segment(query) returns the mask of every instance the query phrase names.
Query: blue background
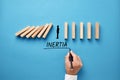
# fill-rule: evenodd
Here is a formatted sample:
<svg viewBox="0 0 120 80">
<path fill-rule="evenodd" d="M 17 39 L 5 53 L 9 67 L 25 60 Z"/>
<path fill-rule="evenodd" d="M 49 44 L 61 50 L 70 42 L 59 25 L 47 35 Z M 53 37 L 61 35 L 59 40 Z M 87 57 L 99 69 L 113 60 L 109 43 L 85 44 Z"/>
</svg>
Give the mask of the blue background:
<svg viewBox="0 0 120 80">
<path fill-rule="evenodd" d="M 64 23 L 66 20 L 69 24 L 69 38 L 67 41 L 68 45 L 74 52 L 80 56 L 83 62 L 83 67 L 79 74 L 78 80 L 120 80 L 120 44 L 120 0 L 0 0 L 0 80 L 64 80 L 65 71 L 64 64 L 64 58 L 68 51 L 69 50 L 47 50 L 43 49 L 45 46 L 47 41 L 65 41 L 63 32 L 64 30 Z M 44 24 L 52 22 L 54 26 L 53 27 L 50 33 L 46 39 L 33 39 L 19 38 L 14 35 L 17 31 L 22 29 L 27 25 L 31 25 L 29 26 L 35 25 L 35 26 Z M 92 38 L 89 42 L 86 37 L 86 23 L 90 21 L 92 24 Z M 94 37 L 94 25 L 97 20 L 100 24 L 100 40 L 95 40 Z M 79 22 L 80 22 L 83 21 L 85 25 L 84 40 L 80 40 L 79 37 Z M 71 25 L 74 20 L 76 22 L 77 32 L 76 39 L 74 40 L 71 39 Z M 60 39 L 56 40 L 56 25 L 60 25 Z"/>
</svg>

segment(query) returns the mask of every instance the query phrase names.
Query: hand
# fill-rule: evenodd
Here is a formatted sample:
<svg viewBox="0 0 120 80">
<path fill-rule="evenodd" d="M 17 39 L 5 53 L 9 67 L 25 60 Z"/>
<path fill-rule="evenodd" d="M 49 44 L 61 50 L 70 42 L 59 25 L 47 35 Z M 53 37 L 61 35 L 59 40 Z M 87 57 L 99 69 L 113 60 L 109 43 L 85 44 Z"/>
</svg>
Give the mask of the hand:
<svg viewBox="0 0 120 80">
<path fill-rule="evenodd" d="M 77 74 L 81 68 L 82 67 L 82 63 L 80 57 L 76 55 L 76 54 L 71 51 L 70 52 L 72 54 L 73 58 L 73 63 L 72 61 L 73 68 L 71 70 L 71 64 L 69 60 L 69 53 L 66 55 L 65 59 L 65 63 L 66 73 L 72 75 L 77 75 Z"/>
</svg>

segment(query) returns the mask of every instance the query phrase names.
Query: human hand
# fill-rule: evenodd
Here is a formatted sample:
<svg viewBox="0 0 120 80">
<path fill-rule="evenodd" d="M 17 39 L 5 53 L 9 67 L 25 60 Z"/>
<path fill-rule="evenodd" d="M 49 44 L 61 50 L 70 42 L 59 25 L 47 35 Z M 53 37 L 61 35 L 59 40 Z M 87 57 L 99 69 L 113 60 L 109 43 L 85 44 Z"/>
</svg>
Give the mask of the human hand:
<svg viewBox="0 0 120 80">
<path fill-rule="evenodd" d="M 70 53 L 67 54 L 65 58 L 65 63 L 66 73 L 72 75 L 77 75 L 77 74 L 81 68 L 82 67 L 82 63 L 80 57 L 76 55 L 76 54 L 71 51 L 70 52 Z M 71 54 L 73 57 L 72 65 L 73 67 L 71 70 L 71 63 L 69 59 L 69 55 L 70 54 L 71 52 Z"/>
</svg>

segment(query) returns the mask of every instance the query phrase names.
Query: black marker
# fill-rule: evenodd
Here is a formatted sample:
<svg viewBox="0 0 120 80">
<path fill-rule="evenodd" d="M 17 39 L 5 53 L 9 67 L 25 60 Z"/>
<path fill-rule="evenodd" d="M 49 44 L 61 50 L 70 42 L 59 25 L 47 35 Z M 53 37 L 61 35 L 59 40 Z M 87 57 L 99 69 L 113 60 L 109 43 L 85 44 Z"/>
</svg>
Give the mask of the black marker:
<svg viewBox="0 0 120 80">
<path fill-rule="evenodd" d="M 69 50 L 69 59 L 71 67 L 69 68 L 73 69 L 73 64 L 72 66 L 73 58 L 73 57 L 70 51 L 72 50 L 70 48 Z"/>
</svg>

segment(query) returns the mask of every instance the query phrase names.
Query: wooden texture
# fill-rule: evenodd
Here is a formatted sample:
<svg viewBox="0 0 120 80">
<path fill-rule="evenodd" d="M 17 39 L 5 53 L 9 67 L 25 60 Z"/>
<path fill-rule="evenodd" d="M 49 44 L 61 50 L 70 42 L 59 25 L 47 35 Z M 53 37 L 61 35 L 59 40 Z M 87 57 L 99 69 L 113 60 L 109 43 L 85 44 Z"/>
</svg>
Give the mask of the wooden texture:
<svg viewBox="0 0 120 80">
<path fill-rule="evenodd" d="M 23 37 L 26 36 L 28 33 L 32 31 L 35 27 L 33 27 L 35 26 L 31 27 L 26 31 L 19 36 Z"/>
<path fill-rule="evenodd" d="M 68 39 L 68 23 L 66 21 L 64 24 L 64 39 Z"/>
<path fill-rule="evenodd" d="M 27 27 L 21 30 L 14 34 L 17 36 L 18 36 L 30 28 L 30 26 L 27 26 Z"/>
<path fill-rule="evenodd" d="M 45 36 L 47 36 L 49 32 L 52 27 L 52 23 L 50 23 L 48 27 L 42 37 L 45 38 L 47 37 Z"/>
<path fill-rule="evenodd" d="M 38 26 L 34 28 L 31 32 L 26 35 L 26 39 L 27 38 L 31 37 L 33 33 L 36 33 L 34 32 L 38 30 L 37 29 L 40 27 Z"/>
<path fill-rule="evenodd" d="M 90 39 L 91 39 L 91 23 L 89 21 L 87 24 L 87 38 Z"/>
<path fill-rule="evenodd" d="M 46 24 L 37 36 L 39 39 L 41 37 L 47 28 L 48 26 L 48 24 Z"/>
<path fill-rule="evenodd" d="M 99 28 L 99 24 L 100 23 L 96 22 L 95 27 L 95 39 L 99 39 L 99 30 L 100 26 Z"/>
<path fill-rule="evenodd" d="M 83 30 L 84 32 L 83 24 L 84 26 L 83 22 L 80 22 L 80 39 L 83 39 L 84 34 L 82 33 L 84 33 Z"/>
<path fill-rule="evenodd" d="M 43 26 L 40 26 L 37 30 L 31 37 L 34 38 L 39 34 L 37 33 L 41 33 L 40 32 L 43 28 Z"/>
<path fill-rule="evenodd" d="M 76 34 L 74 33 L 76 33 L 75 30 L 75 25 L 76 27 L 75 22 L 72 22 L 72 39 L 75 39 Z"/>
</svg>

